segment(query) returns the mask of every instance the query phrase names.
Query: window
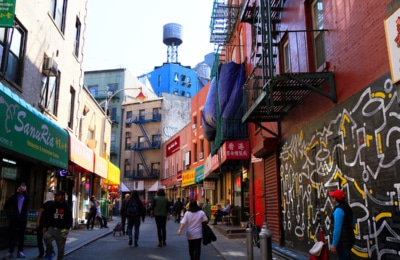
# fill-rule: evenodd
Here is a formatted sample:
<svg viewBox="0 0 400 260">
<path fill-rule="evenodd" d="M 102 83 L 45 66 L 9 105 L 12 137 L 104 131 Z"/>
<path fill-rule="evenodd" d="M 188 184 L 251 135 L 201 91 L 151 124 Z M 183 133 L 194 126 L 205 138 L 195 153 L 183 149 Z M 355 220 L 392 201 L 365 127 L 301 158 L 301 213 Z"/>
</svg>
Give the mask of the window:
<svg viewBox="0 0 400 260">
<path fill-rule="evenodd" d="M 60 74 L 58 71 L 57 76 L 43 76 L 42 79 L 42 84 L 40 100 L 39 106 L 43 109 L 50 113 L 54 114 L 53 115 L 57 116 L 57 111 L 59 96 L 59 82 Z"/>
<path fill-rule="evenodd" d="M 111 145 L 110 149 L 111 147 L 111 152 L 114 153 L 116 153 L 117 152 L 116 147 L 117 149 L 116 144 L 116 133 L 114 130 L 111 134 L 110 142 Z M 107 150 L 102 150 L 105 151 Z M 105 144 L 104 146 L 106 146 Z"/>
<path fill-rule="evenodd" d="M 77 17 L 75 27 L 75 36 L 74 49 L 74 53 L 76 57 L 79 57 L 80 38 L 81 30 L 81 24 L 79 19 Z"/>
<path fill-rule="evenodd" d="M 159 176 L 160 174 L 160 163 L 152 163 L 151 166 L 151 175 L 154 176 Z"/>
<path fill-rule="evenodd" d="M 124 172 L 125 172 L 124 177 L 129 177 L 131 174 L 131 167 L 129 159 L 125 159 L 124 162 L 124 169 L 125 167 Z"/>
<path fill-rule="evenodd" d="M 193 162 L 197 162 L 198 160 L 197 145 L 197 143 L 193 143 Z"/>
<path fill-rule="evenodd" d="M 145 169 L 143 165 L 144 164 L 138 163 L 137 166 L 137 174 L 138 172 L 137 176 L 141 177 L 145 175 L 144 174 Z"/>
<path fill-rule="evenodd" d="M 126 128 L 130 128 L 132 124 L 133 119 L 132 118 L 132 111 L 127 111 L 126 113 L 126 117 L 125 126 Z"/>
<path fill-rule="evenodd" d="M 125 140 L 125 150 L 130 150 L 132 148 L 131 143 L 131 137 L 130 135 L 126 135 Z M 130 133 L 131 132 L 126 132 L 126 134 Z"/>
<path fill-rule="evenodd" d="M 173 91 L 173 94 L 178 95 L 178 89 L 175 88 Z"/>
<path fill-rule="evenodd" d="M 190 77 L 187 77 L 187 87 L 190 88 L 192 86 L 191 79 Z"/>
<path fill-rule="evenodd" d="M 138 139 L 138 148 L 144 148 L 146 143 L 146 140 L 144 136 L 139 136 Z"/>
<path fill-rule="evenodd" d="M 111 121 L 116 122 L 117 122 L 117 109 L 118 108 L 114 107 L 109 109 L 110 113 L 110 117 Z"/>
<path fill-rule="evenodd" d="M 159 147 L 160 145 L 160 135 L 152 135 L 152 147 Z"/>
<path fill-rule="evenodd" d="M 27 34 L 25 29 L 23 29 L 21 25 L 19 25 L 18 21 L 15 21 L 16 25 L 14 28 L 0 28 L 0 53 L 1 65 L 0 70 L 4 77 L 20 86 L 21 84 L 23 63 L 25 50 L 25 45 Z"/>
<path fill-rule="evenodd" d="M 68 119 L 69 117 L 68 127 L 71 129 L 73 129 L 73 124 L 74 112 L 75 96 L 75 92 L 74 88 L 70 87 L 70 101 L 68 105 L 68 114 L 69 112 Z"/>
<path fill-rule="evenodd" d="M 323 65 L 326 60 L 325 53 L 324 35 L 323 32 L 317 31 L 315 32 L 314 33 L 314 49 L 315 63 L 316 69 L 317 69 Z M 313 30 L 320 30 L 324 29 L 324 20 L 323 7 L 322 0 L 317 0 L 313 2 L 312 7 L 312 16 Z"/>
<path fill-rule="evenodd" d="M 160 108 L 153 108 L 153 119 L 155 120 L 159 120 L 161 119 Z"/>
<path fill-rule="evenodd" d="M 139 120 L 145 120 L 145 111 L 146 110 L 143 109 L 139 110 Z"/>
<path fill-rule="evenodd" d="M 59 28 L 63 34 L 65 31 L 66 18 L 67 2 L 69 0 L 50 0 L 50 7 L 49 11 L 52 17 Z"/>
<path fill-rule="evenodd" d="M 186 83 L 186 75 L 181 75 L 181 84 L 183 87 Z"/>
<path fill-rule="evenodd" d="M 165 160 L 165 167 L 164 165 L 165 169 L 165 172 L 164 170 L 165 176 L 162 177 L 168 177 L 169 175 L 169 167 L 168 160 L 169 159 Z"/>
<path fill-rule="evenodd" d="M 107 89 L 107 97 L 110 97 L 115 94 L 118 89 L 118 84 L 116 83 L 110 83 L 112 84 L 108 84 Z"/>
<path fill-rule="evenodd" d="M 98 85 L 92 85 L 88 87 L 88 89 L 91 94 L 94 98 L 97 98 L 98 96 Z"/>
</svg>

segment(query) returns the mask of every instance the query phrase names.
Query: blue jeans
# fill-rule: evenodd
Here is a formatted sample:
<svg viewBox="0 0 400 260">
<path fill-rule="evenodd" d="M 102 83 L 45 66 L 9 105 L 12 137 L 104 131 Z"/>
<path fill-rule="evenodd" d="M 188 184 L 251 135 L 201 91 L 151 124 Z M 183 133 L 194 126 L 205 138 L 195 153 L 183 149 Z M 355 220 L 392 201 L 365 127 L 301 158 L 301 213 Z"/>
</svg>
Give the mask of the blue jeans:
<svg viewBox="0 0 400 260">
<path fill-rule="evenodd" d="M 128 223 L 127 233 L 130 239 L 131 237 L 132 239 L 132 232 L 133 226 L 135 227 L 134 236 L 134 240 L 137 241 L 138 241 L 139 237 L 139 230 L 141 218 L 142 217 L 139 216 L 135 217 L 127 217 Z"/>
<path fill-rule="evenodd" d="M 46 247 L 47 254 L 55 253 L 54 252 L 54 248 L 52 242 L 55 240 L 57 247 L 58 251 L 57 256 L 57 260 L 59 260 L 63 259 L 64 255 L 65 245 L 67 239 L 67 235 L 66 234 L 61 232 L 61 229 L 52 227 L 47 228 L 47 232 L 43 235 L 43 239 L 45 243 Z"/>
<path fill-rule="evenodd" d="M 354 243 L 339 242 L 336 248 L 337 258 L 339 260 L 347 260 L 351 259 L 351 250 L 354 244 Z"/>
</svg>

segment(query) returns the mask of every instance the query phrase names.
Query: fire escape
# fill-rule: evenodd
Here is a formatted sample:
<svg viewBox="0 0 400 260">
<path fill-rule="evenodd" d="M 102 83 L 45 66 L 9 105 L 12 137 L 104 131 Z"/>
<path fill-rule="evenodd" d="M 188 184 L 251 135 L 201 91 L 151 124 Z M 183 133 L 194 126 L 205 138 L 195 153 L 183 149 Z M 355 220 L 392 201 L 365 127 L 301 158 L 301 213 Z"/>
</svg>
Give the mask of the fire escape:
<svg viewBox="0 0 400 260">
<path fill-rule="evenodd" d="M 248 135 L 247 124 L 241 124 L 241 116 L 236 116 L 243 113 L 242 107 L 238 108 L 235 117 L 229 118 L 222 118 L 221 113 L 221 108 L 219 102 L 217 102 L 218 98 L 218 80 L 219 76 L 218 71 L 219 65 L 230 61 L 228 56 L 231 49 L 236 47 L 230 44 L 236 28 L 239 17 L 240 6 L 227 3 L 227 1 L 221 0 L 215 0 L 214 3 L 211 17 L 210 28 L 210 42 L 214 44 L 215 57 L 213 66 L 211 72 L 211 78 L 215 78 L 217 92 L 215 106 L 216 104 L 217 126 L 215 140 L 211 144 L 212 153 L 215 153 L 223 144 L 226 140 L 247 139 Z"/>
<path fill-rule="evenodd" d="M 156 178 L 158 179 L 160 174 L 159 170 L 152 169 L 146 162 L 145 151 L 161 149 L 161 134 L 159 133 L 153 135 L 151 140 L 146 130 L 144 125 L 151 123 L 161 122 L 161 114 L 153 113 L 151 117 L 147 119 L 145 115 L 140 115 L 131 121 L 135 124 L 140 128 L 142 135 L 138 141 L 132 144 L 131 148 L 134 152 L 139 158 L 143 167 L 143 170 L 137 169 L 136 173 L 132 174 L 130 178 L 133 179 L 149 179 Z"/>
<path fill-rule="evenodd" d="M 312 92 L 318 93 L 334 102 L 337 101 L 334 79 L 334 74 L 326 70 L 325 53 L 318 43 L 323 42 L 323 36 L 326 31 L 322 28 L 314 28 L 310 30 L 280 30 L 281 17 L 285 0 L 263 0 L 255 1 L 247 0 L 241 10 L 240 21 L 248 23 L 253 26 L 252 60 L 253 68 L 246 80 L 244 87 L 244 100 L 248 109 L 242 118 L 242 122 L 253 122 L 279 139 L 281 133 L 265 128 L 260 122 L 280 122 L 282 118 L 297 105 L 301 104 L 306 97 Z"/>
</svg>

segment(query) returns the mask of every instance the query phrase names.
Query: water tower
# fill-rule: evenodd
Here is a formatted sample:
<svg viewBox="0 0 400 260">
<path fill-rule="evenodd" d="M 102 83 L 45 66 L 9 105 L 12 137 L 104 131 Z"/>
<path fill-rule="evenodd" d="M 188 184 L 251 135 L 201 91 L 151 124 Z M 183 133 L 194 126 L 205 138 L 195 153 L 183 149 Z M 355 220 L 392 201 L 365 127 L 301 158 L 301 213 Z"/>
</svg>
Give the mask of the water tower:
<svg viewBox="0 0 400 260">
<path fill-rule="evenodd" d="M 170 24 L 165 24 L 163 27 L 163 43 L 168 46 L 167 47 L 167 63 L 178 63 L 178 46 L 183 43 L 182 42 L 181 33 L 182 35 L 182 27 L 180 24 L 174 23 L 168 23 Z"/>
</svg>

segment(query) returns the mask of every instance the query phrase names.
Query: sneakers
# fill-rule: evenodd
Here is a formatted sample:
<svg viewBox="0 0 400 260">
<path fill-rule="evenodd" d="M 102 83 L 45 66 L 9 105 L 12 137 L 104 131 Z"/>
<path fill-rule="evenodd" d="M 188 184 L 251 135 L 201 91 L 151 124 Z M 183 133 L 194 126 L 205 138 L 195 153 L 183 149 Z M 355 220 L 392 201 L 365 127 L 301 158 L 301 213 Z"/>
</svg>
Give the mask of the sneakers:
<svg viewBox="0 0 400 260">
<path fill-rule="evenodd" d="M 52 253 L 50 253 L 46 255 L 46 260 L 52 260 L 53 256 L 55 256 L 54 252 Z"/>
<path fill-rule="evenodd" d="M 135 240 L 134 245 L 134 247 L 138 247 L 138 243 L 137 240 Z"/>
<path fill-rule="evenodd" d="M 25 254 L 21 251 L 19 251 L 17 255 L 18 258 L 26 258 Z"/>
<path fill-rule="evenodd" d="M 4 259 L 8 259 L 13 258 L 13 254 L 11 253 L 7 253 L 4 258 Z"/>
<path fill-rule="evenodd" d="M 132 244 L 132 238 L 129 238 L 129 242 L 128 245 L 131 246 Z"/>
</svg>

